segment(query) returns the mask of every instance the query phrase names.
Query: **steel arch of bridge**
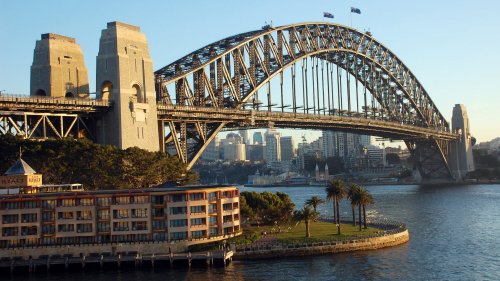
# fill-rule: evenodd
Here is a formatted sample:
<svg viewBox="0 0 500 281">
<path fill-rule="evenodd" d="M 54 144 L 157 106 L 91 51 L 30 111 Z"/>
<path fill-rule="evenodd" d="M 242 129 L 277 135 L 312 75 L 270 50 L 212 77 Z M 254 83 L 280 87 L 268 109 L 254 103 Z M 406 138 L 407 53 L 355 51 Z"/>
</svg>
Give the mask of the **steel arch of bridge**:
<svg viewBox="0 0 500 281">
<path fill-rule="evenodd" d="M 155 72 L 159 105 L 159 116 L 164 130 L 160 135 L 165 137 L 164 150 L 177 156 L 191 167 L 217 133 L 226 127 L 258 127 L 265 126 L 337 129 L 362 132 L 405 140 L 408 147 L 417 160 L 418 169 L 425 178 L 450 177 L 450 172 L 446 160 L 449 142 L 458 137 L 450 132 L 449 125 L 421 84 L 406 65 L 393 53 L 370 35 L 342 25 L 323 23 L 302 23 L 244 33 L 226 38 L 199 49 Z M 339 69 L 345 71 L 347 82 L 351 76 L 356 82 L 356 111 L 350 99 L 352 94 L 347 95 L 347 109 L 342 98 L 342 90 L 338 89 L 337 108 L 334 102 L 334 85 L 332 81 L 332 106 L 330 102 L 330 88 L 328 88 L 328 108 L 326 104 L 323 84 L 323 108 L 320 104 L 319 83 L 315 92 L 313 79 L 313 108 L 308 105 L 309 97 L 303 98 L 301 107 L 296 104 L 295 80 L 297 75 L 296 64 L 301 63 L 304 84 L 304 62 L 307 76 L 307 60 L 311 60 L 313 76 L 315 63 L 318 80 L 320 62 L 323 79 L 324 64 L 327 63 L 327 79 L 335 64 L 338 79 Z M 291 115 L 285 113 L 285 106 L 283 102 L 283 75 L 286 69 L 291 69 L 293 80 Z M 281 117 L 274 116 L 270 86 L 270 80 L 279 76 L 281 88 Z M 358 82 L 364 88 L 364 105 L 360 112 L 358 102 Z M 262 105 L 257 95 L 267 84 L 267 105 Z M 330 117 L 329 121 L 316 124 L 318 115 Z M 372 98 L 372 106 L 367 103 L 367 90 Z M 374 121 L 383 121 L 385 126 L 376 126 Z M 263 116 L 261 108 L 269 114 Z"/>
</svg>

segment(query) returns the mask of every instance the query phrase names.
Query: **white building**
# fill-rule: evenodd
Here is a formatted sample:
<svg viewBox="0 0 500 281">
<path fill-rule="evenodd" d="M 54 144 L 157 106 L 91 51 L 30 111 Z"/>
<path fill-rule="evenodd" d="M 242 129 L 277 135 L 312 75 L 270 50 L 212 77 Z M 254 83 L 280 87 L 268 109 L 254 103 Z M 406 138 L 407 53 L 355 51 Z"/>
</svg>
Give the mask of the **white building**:
<svg viewBox="0 0 500 281">
<path fill-rule="evenodd" d="M 281 144 L 280 139 L 281 137 L 279 133 L 274 130 L 269 129 L 267 133 L 266 131 L 265 137 L 266 145 L 264 151 L 264 157 L 265 161 L 269 164 L 273 162 L 277 162 L 281 161 Z"/>
</svg>

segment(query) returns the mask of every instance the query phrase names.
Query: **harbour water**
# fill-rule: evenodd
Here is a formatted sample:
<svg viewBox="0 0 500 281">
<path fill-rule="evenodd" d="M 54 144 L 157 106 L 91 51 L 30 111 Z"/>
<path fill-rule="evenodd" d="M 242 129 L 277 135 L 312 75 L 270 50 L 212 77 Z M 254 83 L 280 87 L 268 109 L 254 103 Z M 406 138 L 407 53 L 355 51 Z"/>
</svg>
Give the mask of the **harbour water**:
<svg viewBox="0 0 500 281">
<path fill-rule="evenodd" d="M 11 277 L 10 280 L 21 281 L 61 280 L 65 281 L 102 280 L 139 281 L 174 280 L 296 280 L 499 280 L 500 272 L 500 204 L 500 185 L 473 185 L 438 187 L 434 186 L 392 186 L 370 186 L 366 188 L 373 194 L 376 201 L 375 205 L 369 207 L 368 217 L 375 220 L 387 219 L 406 223 L 410 231 L 410 243 L 396 247 L 372 251 L 294 258 L 252 261 L 235 261 L 225 268 L 190 268 L 170 270 L 166 269 L 155 272 L 147 271 L 132 271 L 81 272 Z M 324 196 L 324 187 L 279 187 L 262 189 L 243 187 L 240 191 L 280 191 L 288 193 L 299 209 L 304 201 L 314 195 Z M 322 216 L 330 216 L 332 207 L 331 203 L 320 206 L 319 210 Z M 351 209 L 347 204 L 340 207 L 344 217 L 349 218 Z M 9 277 L 3 276 L 1 280 L 9 280 Z"/>
</svg>

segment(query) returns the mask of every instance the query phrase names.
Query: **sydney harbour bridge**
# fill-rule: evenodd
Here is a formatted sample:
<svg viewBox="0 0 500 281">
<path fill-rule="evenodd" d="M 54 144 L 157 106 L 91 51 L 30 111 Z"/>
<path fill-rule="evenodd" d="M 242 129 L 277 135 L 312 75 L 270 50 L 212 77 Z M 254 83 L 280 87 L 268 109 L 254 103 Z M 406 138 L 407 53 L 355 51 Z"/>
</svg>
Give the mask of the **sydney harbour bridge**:
<svg viewBox="0 0 500 281">
<path fill-rule="evenodd" d="M 261 29 L 232 36 L 218 41 L 197 50 L 154 72 L 159 149 L 171 155 L 177 157 L 191 168 L 211 141 L 221 130 L 262 128 L 269 127 L 347 131 L 404 141 L 414 158 L 421 175 L 424 179 L 451 178 L 451 172 L 448 163 L 450 145 L 461 137 L 457 132 L 453 132 L 425 89 L 408 67 L 390 50 L 379 42 L 368 32 L 362 32 L 346 26 L 322 22 L 316 23 L 303 23 L 277 27 L 266 26 Z M 86 137 L 99 142 L 98 122 L 110 122 L 104 117 L 117 107 L 117 101 L 98 92 L 96 99 L 82 99 L 66 97 L 18 96 L 0 96 L 0 134 L 12 133 L 29 138 L 42 138 Z"/>
</svg>

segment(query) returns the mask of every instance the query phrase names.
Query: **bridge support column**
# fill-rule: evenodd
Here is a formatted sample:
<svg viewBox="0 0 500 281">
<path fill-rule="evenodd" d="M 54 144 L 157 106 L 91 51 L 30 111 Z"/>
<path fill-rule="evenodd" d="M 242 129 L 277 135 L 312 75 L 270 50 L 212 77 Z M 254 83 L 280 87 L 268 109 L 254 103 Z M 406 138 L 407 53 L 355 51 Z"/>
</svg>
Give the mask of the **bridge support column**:
<svg viewBox="0 0 500 281">
<path fill-rule="evenodd" d="M 141 32 L 139 27 L 112 21 L 102 32 L 101 36 L 99 53 L 97 57 L 97 75 L 96 79 L 97 97 L 106 100 L 113 100 L 113 108 L 107 112 L 99 124 L 97 130 L 97 138 L 100 143 L 115 145 L 122 149 L 136 146 L 140 148 L 155 151 L 159 151 L 159 136 L 155 86 L 154 81 L 153 68 L 145 35 Z"/>
</svg>

